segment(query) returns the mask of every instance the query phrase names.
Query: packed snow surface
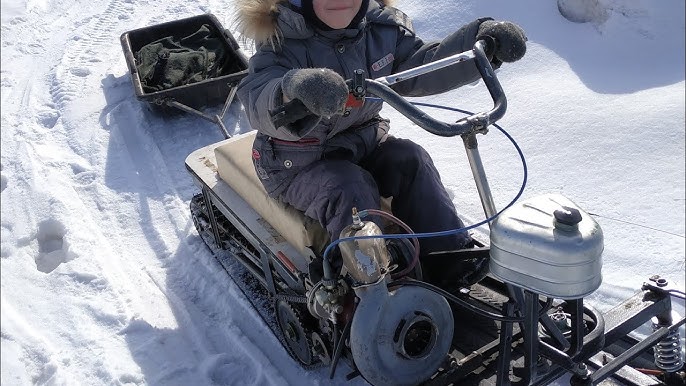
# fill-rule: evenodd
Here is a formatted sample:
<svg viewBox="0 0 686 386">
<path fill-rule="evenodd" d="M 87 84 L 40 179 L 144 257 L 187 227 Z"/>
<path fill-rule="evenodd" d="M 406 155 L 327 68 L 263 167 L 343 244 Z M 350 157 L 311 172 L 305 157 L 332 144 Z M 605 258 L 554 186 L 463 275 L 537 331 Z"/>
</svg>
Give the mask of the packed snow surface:
<svg viewBox="0 0 686 386">
<path fill-rule="evenodd" d="M 198 190 L 184 166 L 185 157 L 194 150 L 224 139 L 216 125 L 189 114 L 162 117 L 136 98 L 118 37 L 129 30 L 212 12 L 234 35 L 233 1 L 201 0 L 156 2 L 145 0 L 2 0 L 1 281 L 1 384 L 6 385 L 261 385 L 344 384 L 349 369 L 343 364 L 330 382 L 327 369 L 305 371 L 291 358 L 236 284 L 232 282 L 197 235 L 187 206 Z M 412 17 L 416 31 L 427 41 L 440 39 L 467 22 L 484 15 L 521 24 L 528 36 L 528 52 L 521 61 L 505 65 L 497 72 L 508 99 L 508 112 L 499 123 L 519 142 L 528 163 L 528 182 L 523 198 L 549 193 L 561 193 L 592 214 L 605 233 L 603 284 L 588 301 L 605 311 L 636 291 L 650 275 L 662 275 L 683 290 L 685 279 L 685 179 L 684 0 L 599 0 L 600 15 L 582 24 L 563 18 L 555 1 L 445 0 L 419 2 L 399 0 L 396 5 Z M 460 138 L 440 138 L 423 131 L 388 107 L 382 113 L 392 120 L 393 134 L 418 141 L 431 153 L 458 210 L 469 224 L 484 218 Z M 505 206 L 519 190 L 523 170 L 513 146 L 496 129 L 478 139 L 497 207 Z M 492 104 L 482 82 L 421 101 L 476 111 L 488 110 Z M 233 134 L 250 130 L 236 103 L 225 120 Z M 462 115 L 434 108 L 426 111 L 448 122 Z M 244 42 L 245 53 L 250 56 L 251 46 Z M 366 384 L 359 377 L 348 384 Z"/>
</svg>

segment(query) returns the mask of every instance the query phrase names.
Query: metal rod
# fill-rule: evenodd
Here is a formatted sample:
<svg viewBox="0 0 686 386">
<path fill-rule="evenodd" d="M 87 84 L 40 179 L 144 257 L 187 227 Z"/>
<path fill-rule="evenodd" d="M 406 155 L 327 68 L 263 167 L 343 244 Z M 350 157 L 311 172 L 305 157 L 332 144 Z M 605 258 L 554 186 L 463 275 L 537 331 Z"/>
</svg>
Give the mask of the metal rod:
<svg viewBox="0 0 686 386">
<path fill-rule="evenodd" d="M 207 213 L 213 233 L 215 241 L 216 246 L 220 249 L 225 249 L 225 246 L 223 245 L 219 231 L 218 225 L 214 211 L 214 206 L 212 202 L 210 193 L 209 188 L 203 187 L 202 191 L 205 202 Z"/>
<path fill-rule="evenodd" d="M 655 379 L 648 375 L 641 372 L 630 366 L 619 367 L 616 372 L 612 374 L 612 381 L 618 381 L 621 385 L 632 386 L 639 386 L 652 385 L 656 384 Z M 586 363 L 595 370 L 607 364 L 614 359 L 613 355 L 609 353 L 601 351 L 589 359 Z M 613 384 L 616 382 L 608 382 L 608 384 Z"/>
<path fill-rule="evenodd" d="M 523 383 L 530 384 L 537 376 L 538 350 L 538 324 L 539 302 L 538 295 L 529 291 L 524 291 L 525 298 L 524 313 L 525 318 L 523 332 L 524 340 L 523 345 L 524 355 L 524 366 Z"/>
<path fill-rule="evenodd" d="M 344 346 L 346 338 L 350 334 L 350 330 L 352 322 L 351 318 L 345 325 L 342 333 L 338 339 L 334 339 L 335 348 L 334 353 L 331 364 L 329 378 L 333 380 L 337 366 L 337 364 L 341 356 L 342 348 Z M 334 328 L 336 325 L 334 323 Z"/>
<path fill-rule="evenodd" d="M 478 149 L 478 143 L 475 134 L 467 134 L 462 136 L 468 159 L 476 185 L 485 214 L 487 218 L 494 216 L 497 212 L 481 158 Z"/>
<path fill-rule="evenodd" d="M 230 90 L 224 105 L 220 114 L 215 116 L 215 122 L 220 128 L 222 132 L 226 139 L 228 139 L 232 137 L 225 125 L 223 121 L 224 117 L 226 114 L 230 105 L 232 103 L 237 91 L 238 84 L 237 83 L 230 86 Z"/>
<path fill-rule="evenodd" d="M 432 62 L 404 71 L 390 75 L 385 77 L 377 78 L 375 80 L 385 85 L 389 86 L 399 82 L 419 76 L 463 61 L 473 59 L 475 55 L 472 50 L 460 53 Z"/>
<path fill-rule="evenodd" d="M 388 104 L 411 121 L 430 133 L 441 136 L 450 137 L 470 133 L 475 125 L 468 121 L 461 121 L 458 123 L 452 124 L 435 119 L 425 112 L 413 105 L 389 87 L 375 80 L 367 79 L 365 82 L 368 94 L 374 95 L 382 99 Z"/>
<path fill-rule="evenodd" d="M 228 96 L 223 107 L 221 114 L 219 115 L 220 119 L 223 119 L 236 94 L 237 90 L 238 84 L 233 84 L 235 85 L 232 85 Z"/>
<path fill-rule="evenodd" d="M 654 345 L 669 333 L 670 329 L 667 327 L 662 327 L 637 344 L 616 357 L 611 361 L 603 366 L 591 375 L 591 383 L 596 384 L 603 380 L 615 372 L 620 368 L 628 364 L 633 359 L 639 356 L 643 352 L 647 350 Z"/>
<path fill-rule="evenodd" d="M 620 339 L 650 320 L 654 316 L 666 312 L 671 312 L 671 298 L 668 293 L 649 290 L 639 292 L 607 312 L 603 314 L 606 321 L 604 348 L 608 346 Z"/>
<path fill-rule="evenodd" d="M 553 364 L 559 366 L 572 374 L 584 377 L 588 376 L 588 371 L 578 364 L 571 358 L 567 354 L 543 341 L 539 340 L 538 343 L 539 344 L 538 348 L 541 355 L 551 360 Z"/>
<path fill-rule="evenodd" d="M 215 118 L 215 122 L 220 128 L 226 139 L 228 139 L 232 137 L 229 133 L 226 127 L 223 122 L 221 117 L 218 115 L 216 115 Z"/>
<path fill-rule="evenodd" d="M 197 115 L 211 122 L 216 123 L 216 116 L 208 115 L 198 110 L 177 101 L 173 100 L 167 100 L 165 103 L 169 106 L 178 108 L 183 111 Z"/>
<path fill-rule="evenodd" d="M 576 356 L 581 350 L 583 346 L 584 332 L 584 319 L 583 298 L 582 298 L 569 301 L 568 306 L 569 307 L 568 311 L 571 315 L 572 319 L 571 328 L 571 347 L 567 353 L 572 357 Z"/>
<path fill-rule="evenodd" d="M 512 383 L 509 376 L 510 371 L 513 335 L 513 323 L 507 322 L 503 322 L 501 325 L 499 341 L 499 351 L 496 376 L 496 386 L 508 386 Z M 511 301 L 509 301 L 503 305 L 503 313 L 508 317 L 515 317 L 516 305 Z"/>
<path fill-rule="evenodd" d="M 571 346 L 565 337 L 563 333 L 551 318 L 548 314 L 543 314 L 540 319 L 541 324 L 543 325 L 551 338 L 554 339 L 557 344 L 560 345 L 563 351 L 567 350 Z"/>
<path fill-rule="evenodd" d="M 235 97 L 237 90 L 237 83 L 231 87 L 228 95 L 221 112 L 219 115 L 210 115 L 196 109 L 174 100 L 169 100 L 165 101 L 166 105 L 177 108 L 185 112 L 194 114 L 218 125 L 224 136 L 227 140 L 232 137 L 228 130 L 223 122 L 223 119 Z"/>
</svg>

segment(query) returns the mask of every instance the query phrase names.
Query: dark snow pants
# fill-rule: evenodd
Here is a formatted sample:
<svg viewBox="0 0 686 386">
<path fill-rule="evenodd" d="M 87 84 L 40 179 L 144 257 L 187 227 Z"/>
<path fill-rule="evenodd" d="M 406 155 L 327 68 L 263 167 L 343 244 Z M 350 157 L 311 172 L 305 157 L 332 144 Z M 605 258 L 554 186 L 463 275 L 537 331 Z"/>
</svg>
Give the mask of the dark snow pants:
<svg viewBox="0 0 686 386">
<path fill-rule="evenodd" d="M 380 208 L 380 196 L 392 198 L 392 214 L 403 221 L 416 233 L 441 231 L 459 228 L 463 225 L 428 153 L 420 146 L 409 140 L 390 137 L 357 164 L 343 159 L 323 159 L 308 166 L 299 173 L 281 196 L 283 200 L 321 223 L 327 230 L 332 240 L 338 239 L 343 228 L 352 222 L 351 216 L 353 206 L 359 210 Z M 471 239 L 465 232 L 446 236 L 420 239 L 420 248 L 422 257 L 430 252 L 460 249 Z"/>
</svg>

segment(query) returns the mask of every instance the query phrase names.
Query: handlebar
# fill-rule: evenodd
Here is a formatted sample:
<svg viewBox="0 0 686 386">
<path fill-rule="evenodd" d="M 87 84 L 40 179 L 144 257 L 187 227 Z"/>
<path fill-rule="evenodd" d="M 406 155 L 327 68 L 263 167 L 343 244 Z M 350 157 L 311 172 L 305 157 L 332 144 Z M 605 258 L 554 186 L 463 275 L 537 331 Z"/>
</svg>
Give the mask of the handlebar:
<svg viewBox="0 0 686 386">
<path fill-rule="evenodd" d="M 472 133 L 484 130 L 504 116 L 507 106 L 507 101 L 503 90 L 486 55 L 486 51 L 492 47 L 492 41 L 486 40 L 479 40 L 474 46 L 473 50 L 453 55 L 440 60 L 386 77 L 373 80 L 365 78 L 364 85 L 367 91 L 379 97 L 413 122 L 432 134 L 448 137 Z M 473 59 L 494 103 L 494 107 L 490 111 L 478 113 L 463 118 L 454 123 L 448 123 L 435 119 L 416 107 L 389 87 L 392 84 L 437 70 L 462 61 Z"/>
<path fill-rule="evenodd" d="M 356 70 L 354 78 L 346 82 L 350 89 L 353 96 L 359 99 L 363 99 L 367 92 L 379 97 L 413 122 L 427 131 L 438 136 L 448 137 L 486 131 L 487 127 L 503 117 L 507 107 L 507 101 L 503 90 L 488 59 L 486 52 L 492 52 L 496 42 L 491 38 L 477 41 L 472 50 L 460 53 L 411 69 L 385 77 L 374 79 L 365 79 L 363 70 Z M 448 123 L 435 119 L 416 107 L 389 87 L 395 83 L 429 73 L 466 60 L 473 60 L 492 98 L 494 106 L 490 111 L 478 113 L 462 118 L 454 123 Z M 275 125 L 279 127 L 303 118 L 310 112 L 299 100 L 295 99 L 269 112 Z"/>
</svg>

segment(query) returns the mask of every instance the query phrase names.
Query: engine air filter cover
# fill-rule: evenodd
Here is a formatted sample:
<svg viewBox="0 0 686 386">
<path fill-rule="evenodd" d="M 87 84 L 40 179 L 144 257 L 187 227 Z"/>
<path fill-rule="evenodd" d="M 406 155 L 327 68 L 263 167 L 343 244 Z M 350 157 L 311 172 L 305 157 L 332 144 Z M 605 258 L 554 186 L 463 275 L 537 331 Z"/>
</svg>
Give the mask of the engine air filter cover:
<svg viewBox="0 0 686 386">
<path fill-rule="evenodd" d="M 503 212 L 492 224 L 490 236 L 491 249 L 490 270 L 492 274 L 503 281 L 543 295 L 564 299 L 575 299 L 583 297 L 595 291 L 601 284 L 602 251 L 604 247 L 602 230 L 593 218 L 564 196 L 557 194 L 546 194 L 529 199 L 514 205 Z"/>
</svg>

